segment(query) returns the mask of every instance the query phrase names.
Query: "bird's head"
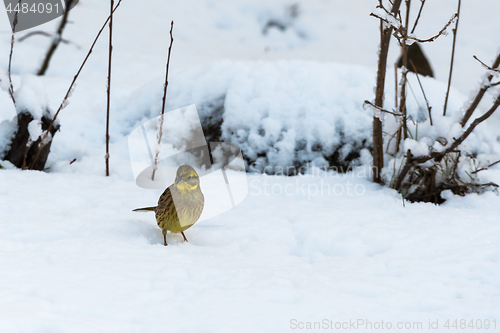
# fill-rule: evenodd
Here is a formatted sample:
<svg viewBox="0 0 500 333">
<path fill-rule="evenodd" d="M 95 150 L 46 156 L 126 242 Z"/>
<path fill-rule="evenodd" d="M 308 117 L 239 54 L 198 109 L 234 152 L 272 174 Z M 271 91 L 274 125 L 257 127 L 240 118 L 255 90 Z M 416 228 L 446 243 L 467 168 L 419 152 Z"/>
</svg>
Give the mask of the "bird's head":
<svg viewBox="0 0 500 333">
<path fill-rule="evenodd" d="M 191 166 L 187 165 L 183 165 L 178 168 L 175 181 L 174 183 L 177 188 L 182 192 L 188 192 L 199 187 L 200 181 L 199 177 L 195 170 Z"/>
</svg>

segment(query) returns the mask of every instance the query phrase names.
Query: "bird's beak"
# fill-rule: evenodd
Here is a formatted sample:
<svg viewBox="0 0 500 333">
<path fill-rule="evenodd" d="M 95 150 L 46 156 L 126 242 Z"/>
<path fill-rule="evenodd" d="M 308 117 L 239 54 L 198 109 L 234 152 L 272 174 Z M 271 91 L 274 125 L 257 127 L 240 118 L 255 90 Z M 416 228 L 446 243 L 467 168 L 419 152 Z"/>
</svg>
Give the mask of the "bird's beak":
<svg viewBox="0 0 500 333">
<path fill-rule="evenodd" d="M 184 183 L 184 180 L 180 179 L 181 180 L 176 181 L 176 185 L 178 185 Z"/>
</svg>

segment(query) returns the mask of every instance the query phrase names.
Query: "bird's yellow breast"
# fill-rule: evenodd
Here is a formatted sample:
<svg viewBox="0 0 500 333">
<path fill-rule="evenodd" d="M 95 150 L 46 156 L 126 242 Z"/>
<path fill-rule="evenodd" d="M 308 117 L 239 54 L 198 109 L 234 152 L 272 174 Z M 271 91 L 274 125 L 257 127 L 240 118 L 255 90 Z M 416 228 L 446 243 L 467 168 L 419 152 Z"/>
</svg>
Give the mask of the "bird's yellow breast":
<svg viewBox="0 0 500 333">
<path fill-rule="evenodd" d="M 156 218 L 158 226 L 162 229 L 164 235 L 168 230 L 174 233 L 182 232 L 192 226 L 200 217 L 204 206 L 204 197 L 199 186 L 191 190 L 184 191 L 179 188 L 180 186 L 173 185 L 167 188 L 160 198 L 158 203 L 158 207 L 156 211 Z"/>
</svg>

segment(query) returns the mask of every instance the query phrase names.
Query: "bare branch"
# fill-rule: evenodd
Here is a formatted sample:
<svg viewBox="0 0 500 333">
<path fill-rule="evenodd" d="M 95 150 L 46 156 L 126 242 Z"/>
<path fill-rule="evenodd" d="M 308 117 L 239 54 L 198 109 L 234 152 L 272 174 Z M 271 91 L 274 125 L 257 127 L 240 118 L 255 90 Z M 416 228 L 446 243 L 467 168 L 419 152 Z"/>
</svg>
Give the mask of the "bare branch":
<svg viewBox="0 0 500 333">
<path fill-rule="evenodd" d="M 411 34 L 413 34 L 415 29 L 418 24 L 421 14 L 423 8 L 425 4 L 426 0 L 421 0 L 421 5 L 417 16 L 411 31 Z"/>
<path fill-rule="evenodd" d="M 413 69 L 416 74 L 416 77 L 422 92 L 424 99 L 425 100 L 429 115 L 430 123 L 431 127 L 433 124 L 433 123 L 431 111 L 432 107 L 431 107 L 427 98 L 424 90 L 419 77 L 418 71 L 415 65 L 411 59 L 410 60 L 410 64 L 412 65 Z"/>
<path fill-rule="evenodd" d="M 42 140 L 41 140 L 39 149 L 32 163 L 32 167 L 35 164 L 44 145 L 46 144 L 48 136 L 60 111 L 68 105 L 67 101 L 72 92 L 77 79 L 91 54 L 96 43 L 102 32 L 110 20 L 110 15 L 108 17 L 99 31 L 85 58 L 73 80 L 70 85 L 63 100 L 60 105 L 44 135 Z M 112 13 L 114 13 L 119 6 L 122 0 L 119 0 Z"/>
<path fill-rule="evenodd" d="M 106 172 L 106 176 L 109 176 L 109 156 L 110 158 L 109 149 L 109 138 L 110 140 L 109 131 L 110 109 L 110 101 L 111 79 L 111 75 L 112 53 L 112 38 L 113 16 L 114 0 L 110 0 L 110 4 L 109 37 L 109 46 L 108 50 L 109 54 L 108 63 L 108 69 L 107 92 L 107 101 L 106 124 L 106 151 L 105 160 Z"/>
<path fill-rule="evenodd" d="M 427 156 L 420 157 L 414 160 L 419 163 L 423 163 L 433 158 L 437 161 L 441 160 L 443 156 L 449 153 L 454 151 L 472 132 L 477 126 L 489 118 L 496 110 L 500 105 L 500 93 L 491 107 L 485 114 L 480 117 L 476 118 L 468 128 L 462 134 L 458 139 L 455 139 L 453 143 L 447 149 L 442 152 L 434 152 Z"/>
<path fill-rule="evenodd" d="M 438 38 L 443 35 L 446 35 L 446 31 L 449 26 L 450 25 L 457 19 L 458 22 L 458 15 L 456 14 L 455 13 L 452 17 L 446 24 L 436 35 L 431 37 L 427 39 L 420 39 L 415 37 L 409 36 L 408 39 L 413 40 L 420 43 L 432 42 L 436 40 Z"/>
<path fill-rule="evenodd" d="M 151 179 L 154 181 L 154 178 L 158 163 L 159 163 L 159 157 L 161 140 L 163 132 L 163 124 L 167 92 L 168 82 L 169 65 L 172 45 L 174 40 L 173 35 L 173 29 L 174 21 L 171 22 L 170 37 L 170 44 L 168 50 L 168 54 L 166 67 L 166 71 L 164 87 L 164 92 L 162 102 L 162 108 L 161 115 L 159 121 L 160 125 L 159 123 L 158 143 L 156 151 L 154 163 L 152 175 Z"/>
<path fill-rule="evenodd" d="M 499 163 L 500 163 L 500 160 L 497 161 L 491 164 L 486 167 L 473 171 L 472 174 L 475 174 L 481 171 L 482 171 L 486 170 L 495 165 Z"/>
<path fill-rule="evenodd" d="M 378 62 L 375 97 L 375 105 L 379 107 L 383 107 L 383 103 L 385 86 L 385 80 L 387 65 L 387 58 L 391 35 L 394 28 L 390 25 L 384 28 L 383 20 L 380 21 L 380 50 Z M 383 159 L 383 149 L 382 122 L 377 117 L 373 117 L 373 176 L 374 182 L 383 183 L 380 174 L 384 164 Z M 394 16 L 399 10 L 402 0 L 394 0 L 391 12 Z M 383 3 L 379 0 L 379 4 Z"/>
<path fill-rule="evenodd" d="M 407 42 L 408 36 L 409 19 L 411 3 L 411 0 L 405 0 L 406 8 L 406 13 L 405 17 L 404 28 L 402 31 L 401 42 L 402 40 L 403 57 L 402 80 L 400 94 L 399 112 L 403 115 L 402 126 L 403 134 L 403 138 L 406 139 L 408 130 L 407 125 L 407 120 L 406 116 L 407 112 L 406 105 L 406 90 L 408 67 L 408 46 Z M 397 144 L 399 147 L 399 142 Z"/>
<path fill-rule="evenodd" d="M 447 107 L 448 103 L 449 93 L 450 90 L 452 77 L 454 61 L 456 43 L 456 39 L 459 21 L 460 10 L 461 6 L 461 0 L 458 0 L 458 7 L 456 15 L 456 24 L 454 29 L 453 30 L 453 41 L 450 65 L 449 75 L 447 88 L 443 112 L 443 116 L 446 116 Z"/>
<path fill-rule="evenodd" d="M 395 16 L 400 16 L 399 9 L 396 12 L 388 11 L 382 3 L 380 0 L 378 5 L 375 7 L 380 9 L 388 16 L 384 17 L 379 15 L 380 14 L 374 13 L 370 13 L 370 16 L 375 17 L 386 23 L 388 26 L 394 28 L 395 30 L 399 30 L 400 26 L 401 18 Z M 394 23 L 389 20 L 387 17 L 389 17 L 391 17 L 394 21 L 398 22 L 398 25 L 394 25 Z"/>
<path fill-rule="evenodd" d="M 483 85 L 478 92 L 475 98 L 469 107 L 466 111 L 463 118 L 461 122 L 461 126 L 464 127 L 476 109 L 483 97 L 487 90 L 492 86 L 491 84 L 486 84 L 488 85 Z M 490 68 L 493 69 L 498 68 L 500 65 L 500 52 L 493 64 Z M 486 81 L 490 82 L 493 78 L 493 74 L 489 74 Z"/>
<path fill-rule="evenodd" d="M 14 46 L 15 34 L 15 29 L 18 22 L 18 12 L 17 10 L 14 16 L 13 26 L 13 30 L 11 40 L 11 45 L 9 57 L 8 71 L 9 85 L 9 94 L 14 104 L 15 106 L 16 104 L 14 95 L 14 91 L 11 76 L 11 69 L 13 50 Z M 19 0 L 18 5 L 20 4 L 22 0 Z"/>
<path fill-rule="evenodd" d="M 498 73 L 500 73 L 500 69 L 497 68 L 493 68 L 487 65 L 479 59 L 478 58 L 476 55 L 473 55 L 473 58 L 479 62 L 482 66 L 491 71 Z"/>
<path fill-rule="evenodd" d="M 422 115 L 426 121 L 427 120 L 426 116 L 422 107 L 421 106 L 411 85 L 410 82 L 407 82 L 408 86 L 409 87 L 413 97 L 418 107 L 418 108 L 422 114 Z M 408 119 L 412 119 L 410 115 L 408 118 Z M 416 123 L 414 122 L 413 122 L 414 124 Z M 409 129 L 408 132 L 410 132 Z M 418 132 L 418 129 L 417 130 Z"/>
<path fill-rule="evenodd" d="M 377 106 L 371 102 L 367 100 L 365 100 L 364 103 L 364 105 L 368 105 L 373 108 L 379 111 L 386 113 L 391 114 L 395 116 L 403 116 L 402 114 L 394 112 L 389 111 L 378 106 Z"/>
<path fill-rule="evenodd" d="M 65 11 L 55 36 L 54 37 L 52 43 L 47 52 L 44 60 L 41 67 L 36 75 L 44 75 L 47 70 L 49 66 L 50 61 L 59 44 L 62 40 L 62 34 L 67 23 L 69 12 L 71 8 L 71 5 L 74 0 L 66 0 L 65 7 Z"/>
<path fill-rule="evenodd" d="M 393 28 L 397 28 L 399 27 L 395 27 L 390 21 L 383 17 L 375 13 L 370 13 L 370 16 L 377 18 L 384 22 Z"/>
<path fill-rule="evenodd" d="M 407 151 L 406 157 L 406 161 L 404 166 L 400 173 L 399 173 L 394 189 L 399 190 L 403 181 L 407 174 L 410 170 L 413 164 L 412 156 L 411 151 L 409 148 Z"/>
<path fill-rule="evenodd" d="M 379 8 L 383 10 L 387 15 L 391 16 L 396 19 L 397 19 L 394 15 L 396 14 L 392 12 L 386 9 L 387 8 L 383 5 L 382 1 L 379 0 L 379 6 L 378 4 L 376 8 Z M 391 1 L 390 3 L 392 5 L 393 5 Z"/>
<path fill-rule="evenodd" d="M 395 84 L 395 108 L 398 108 L 398 83 L 397 85 L 398 79 L 398 67 L 397 63 L 394 64 Z"/>
<path fill-rule="evenodd" d="M 54 37 L 54 34 L 48 33 L 44 31 L 36 31 L 28 33 L 22 37 L 18 39 L 18 42 L 22 42 L 27 39 L 35 35 L 41 35 L 47 37 Z M 71 42 L 65 39 L 63 39 L 61 38 L 60 42 L 66 44 L 71 44 Z"/>
</svg>

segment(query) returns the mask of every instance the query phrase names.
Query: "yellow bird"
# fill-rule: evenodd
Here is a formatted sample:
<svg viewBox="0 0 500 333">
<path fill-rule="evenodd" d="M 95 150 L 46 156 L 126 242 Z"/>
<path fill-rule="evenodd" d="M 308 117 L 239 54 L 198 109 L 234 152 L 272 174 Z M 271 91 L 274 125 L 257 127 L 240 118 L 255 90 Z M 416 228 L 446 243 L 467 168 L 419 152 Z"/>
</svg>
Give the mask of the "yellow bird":
<svg viewBox="0 0 500 333">
<path fill-rule="evenodd" d="M 148 207 L 136 209 L 132 211 L 154 211 L 156 216 L 157 224 L 162 230 L 164 238 L 164 245 L 167 246 L 166 236 L 168 230 L 172 233 L 181 233 L 185 241 L 188 241 L 183 232 L 197 222 L 204 208 L 204 196 L 200 187 L 200 178 L 194 169 L 190 166 L 186 165 L 182 165 L 177 170 L 175 182 L 165 190 L 159 199 L 157 207 Z"/>
</svg>

